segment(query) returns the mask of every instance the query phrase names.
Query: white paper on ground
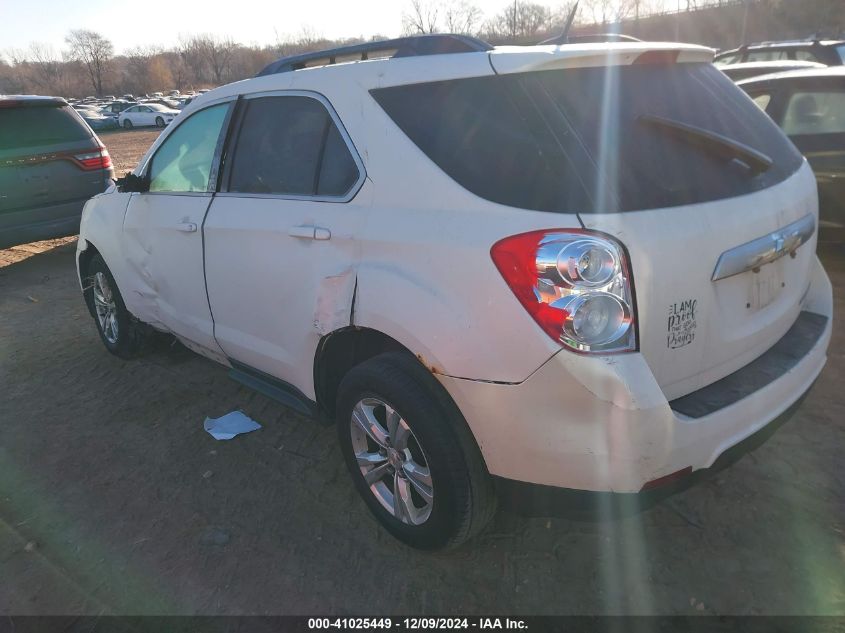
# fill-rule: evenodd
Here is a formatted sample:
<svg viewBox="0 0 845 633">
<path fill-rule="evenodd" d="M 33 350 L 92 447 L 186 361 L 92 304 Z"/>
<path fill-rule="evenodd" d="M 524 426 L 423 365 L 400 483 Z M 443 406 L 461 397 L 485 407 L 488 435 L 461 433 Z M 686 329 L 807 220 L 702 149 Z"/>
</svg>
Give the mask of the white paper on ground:
<svg viewBox="0 0 845 633">
<path fill-rule="evenodd" d="M 206 418 L 204 422 L 204 429 L 217 440 L 229 440 L 239 434 L 245 433 L 260 429 L 261 425 L 239 411 L 234 411 L 216 419 Z"/>
</svg>

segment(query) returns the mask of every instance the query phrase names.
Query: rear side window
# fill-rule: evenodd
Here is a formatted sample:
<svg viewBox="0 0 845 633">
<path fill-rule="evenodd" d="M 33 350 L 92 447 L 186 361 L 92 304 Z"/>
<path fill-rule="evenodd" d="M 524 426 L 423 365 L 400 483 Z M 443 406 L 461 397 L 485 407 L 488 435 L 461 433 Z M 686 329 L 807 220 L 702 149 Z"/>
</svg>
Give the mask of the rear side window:
<svg viewBox="0 0 845 633">
<path fill-rule="evenodd" d="M 242 121 L 235 151 L 232 159 L 229 192 L 302 196 L 344 196 L 358 179 L 358 169 L 337 127 L 323 104 L 316 99 L 303 96 L 274 96 L 249 99 Z"/>
<path fill-rule="evenodd" d="M 0 108 L 0 150 L 22 149 L 53 144 L 76 142 L 91 138 L 91 134 L 72 112 L 69 106 L 58 107 L 52 106 L 36 106 L 34 107 L 22 107 Z"/>
<path fill-rule="evenodd" d="M 790 98 L 784 114 L 782 127 L 785 133 L 790 136 L 822 134 L 840 134 L 845 133 L 845 91 L 824 91 L 812 92 L 807 91 L 793 93 Z"/>
<path fill-rule="evenodd" d="M 782 181 L 801 166 L 801 156 L 779 129 L 726 76 L 710 64 L 642 65 L 560 70 L 456 80 L 372 90 L 373 96 L 409 138 L 440 167 L 463 187 L 490 201 L 533 210 L 578 213 L 639 210 L 691 204 L 746 194 Z M 646 124 L 644 117 L 656 117 L 724 137 L 767 155 L 775 164 L 765 172 L 756 174 L 735 160 L 692 139 L 668 133 L 665 127 Z"/>
</svg>

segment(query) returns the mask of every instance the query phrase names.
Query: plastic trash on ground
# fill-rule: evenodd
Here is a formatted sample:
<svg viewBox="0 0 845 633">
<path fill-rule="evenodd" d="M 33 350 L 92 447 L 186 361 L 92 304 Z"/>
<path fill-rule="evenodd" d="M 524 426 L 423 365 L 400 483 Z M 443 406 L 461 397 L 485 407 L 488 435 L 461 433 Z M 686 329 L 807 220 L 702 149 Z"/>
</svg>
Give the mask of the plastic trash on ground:
<svg viewBox="0 0 845 633">
<path fill-rule="evenodd" d="M 216 419 L 206 418 L 204 422 L 204 429 L 217 440 L 229 440 L 240 434 L 249 432 L 260 429 L 262 426 L 250 418 L 240 411 L 234 411 Z"/>
</svg>

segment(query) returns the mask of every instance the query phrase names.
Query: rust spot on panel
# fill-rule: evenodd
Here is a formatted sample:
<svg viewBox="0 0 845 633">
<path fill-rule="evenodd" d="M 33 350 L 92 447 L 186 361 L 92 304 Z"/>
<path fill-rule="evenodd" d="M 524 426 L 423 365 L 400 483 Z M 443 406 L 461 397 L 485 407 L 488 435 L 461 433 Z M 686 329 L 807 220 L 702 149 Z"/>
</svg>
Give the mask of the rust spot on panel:
<svg viewBox="0 0 845 633">
<path fill-rule="evenodd" d="M 429 371 L 433 374 L 444 374 L 441 370 L 434 365 L 429 363 L 422 354 L 417 353 L 417 358 L 423 365 Z"/>
</svg>

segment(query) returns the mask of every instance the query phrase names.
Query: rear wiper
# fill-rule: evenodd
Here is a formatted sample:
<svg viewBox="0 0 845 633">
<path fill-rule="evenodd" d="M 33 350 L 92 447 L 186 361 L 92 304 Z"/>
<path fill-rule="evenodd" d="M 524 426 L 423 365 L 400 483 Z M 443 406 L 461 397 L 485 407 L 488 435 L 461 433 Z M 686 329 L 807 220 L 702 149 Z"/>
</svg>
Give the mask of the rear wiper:
<svg viewBox="0 0 845 633">
<path fill-rule="evenodd" d="M 737 159 L 743 163 L 756 175 L 764 172 L 772 167 L 773 161 L 769 156 L 753 148 L 722 135 L 708 130 L 669 119 L 650 115 L 641 115 L 637 121 L 650 125 L 674 137 L 711 152 L 725 159 Z"/>
</svg>

